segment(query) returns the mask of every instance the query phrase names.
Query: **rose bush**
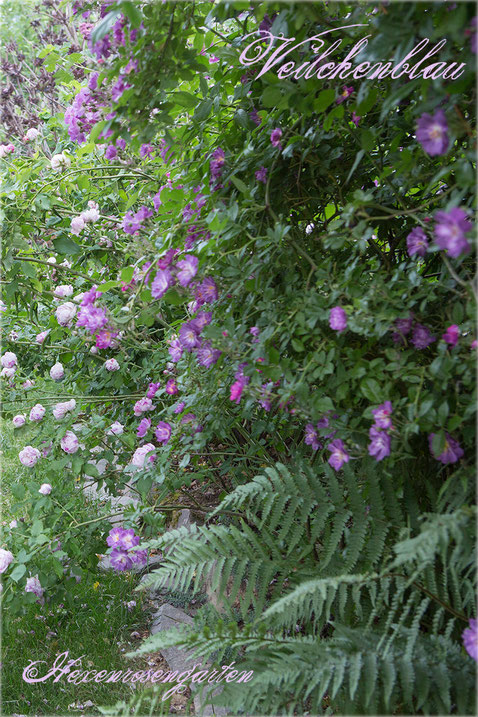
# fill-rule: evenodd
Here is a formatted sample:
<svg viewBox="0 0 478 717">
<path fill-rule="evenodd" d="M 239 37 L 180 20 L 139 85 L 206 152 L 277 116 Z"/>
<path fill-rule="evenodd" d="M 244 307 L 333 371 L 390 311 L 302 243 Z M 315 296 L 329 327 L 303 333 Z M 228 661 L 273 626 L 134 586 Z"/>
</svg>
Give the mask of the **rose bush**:
<svg viewBox="0 0 478 717">
<path fill-rule="evenodd" d="M 220 619 L 203 634 L 191 633 L 187 643 L 211 654 L 225 645 L 259 674 L 253 690 L 235 694 L 240 708 L 276 713 L 299 701 L 301 709 L 367 712 L 466 711 L 472 702 L 473 664 L 461 633 L 476 617 L 473 570 L 475 297 L 472 242 L 475 158 L 473 7 L 398 3 L 373 5 L 159 3 L 138 5 L 122 0 L 103 4 L 73 3 L 71 24 L 79 44 L 48 44 L 37 54 L 57 85 L 59 112 L 46 107 L 37 125 L 0 138 L 14 147 L 1 155 L 3 215 L 3 377 L 5 414 L 21 432 L 23 413 L 39 427 L 34 446 L 25 446 L 18 460 L 25 466 L 15 497 L 30 522 L 21 536 L 4 541 L 14 558 L 5 575 L 4 603 L 7 610 L 21 611 L 25 592 L 42 587 L 41 600 L 55 600 L 65 588 L 61 557 L 91 571 L 113 540 L 112 566 L 121 572 L 133 567 L 124 536 L 141 537 L 142 549 L 174 547 L 154 579 L 169 577 L 200 587 L 200 572 L 210 565 L 234 623 L 227 634 Z M 262 50 L 279 33 L 305 41 L 320 27 L 346 27 L 339 55 L 364 34 L 365 23 L 372 36 L 362 56 L 376 63 L 393 51 L 400 59 L 423 38 L 448 38 L 439 60 L 466 62 L 464 74 L 455 80 L 422 78 L 353 81 L 302 76 L 283 78 L 239 63 L 246 33 L 261 32 Z M 106 513 L 87 525 L 70 514 L 85 475 L 117 496 L 128 483 L 141 501 L 126 517 L 128 532 L 113 532 Z M 164 532 L 165 518 L 178 504 L 194 506 L 205 523 L 197 538 Z M 320 494 L 331 515 L 318 519 L 301 498 Z M 303 674 L 294 689 L 284 686 L 293 654 Z M 64 552 L 52 558 L 48 546 L 61 536 Z M 240 620 L 231 611 L 238 593 L 245 607 Z M 433 672 L 439 651 L 446 651 L 441 674 Z M 358 680 L 363 665 L 374 680 Z M 93 459 L 107 462 L 101 475 Z M 416 692 L 425 673 L 428 687 Z M 314 653 L 320 636 L 325 650 Z M 393 582 L 397 598 L 387 597 Z"/>
</svg>

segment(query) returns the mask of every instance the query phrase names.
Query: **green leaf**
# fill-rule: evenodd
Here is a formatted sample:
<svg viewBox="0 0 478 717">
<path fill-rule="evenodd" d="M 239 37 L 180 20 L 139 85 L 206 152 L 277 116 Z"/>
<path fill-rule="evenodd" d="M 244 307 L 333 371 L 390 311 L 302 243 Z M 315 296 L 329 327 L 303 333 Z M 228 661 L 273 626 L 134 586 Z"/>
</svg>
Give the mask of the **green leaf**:
<svg viewBox="0 0 478 717">
<path fill-rule="evenodd" d="M 373 403 L 381 403 L 383 399 L 383 393 L 381 388 L 379 384 L 375 380 L 370 378 L 366 378 L 361 382 L 360 386 L 362 393 L 367 399 Z"/>
<path fill-rule="evenodd" d="M 230 179 L 240 192 L 244 194 L 248 194 L 249 190 L 247 186 L 243 181 L 238 178 L 234 176 L 231 176 Z"/>
<path fill-rule="evenodd" d="M 134 4 L 128 0 L 123 0 L 121 4 L 121 9 L 130 21 L 131 25 L 135 28 L 139 27 L 143 18 L 142 14 L 138 8 Z"/>
<path fill-rule="evenodd" d="M 175 102 L 181 106 L 189 109 L 195 107 L 199 101 L 197 97 L 187 92 L 179 90 L 175 92 L 171 95 L 171 99 Z"/>
<path fill-rule="evenodd" d="M 436 433 L 433 437 L 432 442 L 432 451 L 435 456 L 439 456 L 444 452 L 446 443 L 446 439 L 444 431 L 440 429 L 440 431 Z"/>
<path fill-rule="evenodd" d="M 313 103 L 313 107 L 314 111 L 318 113 L 322 112 L 330 106 L 334 102 L 335 96 L 335 90 L 331 89 L 327 89 L 320 92 L 318 96 Z"/>
<path fill-rule="evenodd" d="M 121 9 L 115 9 L 107 14 L 94 28 L 91 34 L 91 42 L 93 46 L 99 41 L 110 31 L 121 14 Z"/>
<path fill-rule="evenodd" d="M 76 254 L 81 253 L 81 248 L 73 241 L 68 237 L 63 235 L 52 240 L 56 251 L 61 254 L 72 255 Z"/>
<path fill-rule="evenodd" d="M 360 135 L 361 145 L 365 152 L 370 152 L 374 148 L 375 144 L 375 137 L 370 129 L 361 129 Z"/>
<path fill-rule="evenodd" d="M 175 289 L 171 289 L 163 297 L 165 302 L 176 306 L 183 304 L 189 300 L 186 296 L 179 294 Z"/>
<path fill-rule="evenodd" d="M 9 576 L 12 580 L 17 581 L 26 573 L 26 568 L 25 564 L 18 564 L 12 571 Z"/>
<path fill-rule="evenodd" d="M 211 111 L 213 104 L 213 100 L 209 98 L 210 99 L 206 99 L 198 104 L 195 110 L 193 117 L 196 120 L 201 121 L 207 118 Z"/>
</svg>

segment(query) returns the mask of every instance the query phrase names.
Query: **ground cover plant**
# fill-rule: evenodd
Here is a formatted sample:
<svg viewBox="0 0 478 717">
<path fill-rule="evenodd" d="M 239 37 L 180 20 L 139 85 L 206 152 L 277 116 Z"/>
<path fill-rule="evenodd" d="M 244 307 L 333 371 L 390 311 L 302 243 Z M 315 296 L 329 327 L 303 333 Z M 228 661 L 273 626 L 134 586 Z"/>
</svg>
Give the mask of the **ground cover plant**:
<svg viewBox="0 0 478 717">
<path fill-rule="evenodd" d="M 192 629 L 154 635 L 135 651 L 136 658 L 172 645 L 185 646 L 221 665 L 226 658 L 255 673 L 248 686 L 224 682 L 220 699 L 234 712 L 269 714 L 471 714 L 475 708 L 475 665 L 477 657 L 475 542 L 475 430 L 476 290 L 474 236 L 476 18 L 472 3 L 77 2 L 40 4 L 32 26 L 7 3 L 1 12 L 12 19 L 9 57 L 2 56 L 0 161 L 2 210 L 2 346 L 3 416 L 21 443 L 7 504 L 29 520 L 22 533 L 6 530 L 0 560 L 3 615 L 24 617 L 37 598 L 50 608 L 65 600 L 70 570 L 95 575 L 99 554 L 108 554 L 118 574 L 146 565 L 153 550 L 163 560 L 143 584 L 203 597 L 206 583 L 216 598 L 216 612 L 201 611 Z M 116 496 L 126 489 L 140 502 L 127 508 L 122 528 L 114 528 L 105 503 L 93 518 L 82 516 L 81 489 L 86 478 Z M 370 40 L 349 67 L 365 62 L 377 72 L 372 78 L 348 77 L 328 62 L 340 63 L 366 33 Z M 270 61 L 272 39 L 295 38 L 285 71 Z M 341 39 L 331 58 L 309 39 L 326 28 Z M 390 73 L 421 42 L 415 71 Z M 195 511 L 192 531 L 174 526 L 181 507 Z M 138 710 L 142 696 L 109 710 Z M 453 62 L 456 76 L 442 76 Z M 50 547 L 61 541 L 60 557 Z"/>
</svg>

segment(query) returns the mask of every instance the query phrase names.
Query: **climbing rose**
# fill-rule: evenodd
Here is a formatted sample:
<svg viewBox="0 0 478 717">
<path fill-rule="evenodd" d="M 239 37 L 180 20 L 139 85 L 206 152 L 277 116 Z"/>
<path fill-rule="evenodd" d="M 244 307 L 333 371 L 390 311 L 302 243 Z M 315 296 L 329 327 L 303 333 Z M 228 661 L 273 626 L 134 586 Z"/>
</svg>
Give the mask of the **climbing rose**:
<svg viewBox="0 0 478 717">
<path fill-rule="evenodd" d="M 40 452 L 38 449 L 31 446 L 25 446 L 19 453 L 19 457 L 20 461 L 24 466 L 29 467 L 33 467 L 37 463 L 41 456 Z"/>
<path fill-rule="evenodd" d="M 336 439 L 327 446 L 327 450 L 331 451 L 331 455 L 328 460 L 328 462 L 337 472 L 341 468 L 343 464 L 349 462 L 350 457 L 345 448 L 343 441 L 339 439 Z"/>
<path fill-rule="evenodd" d="M 161 420 L 156 427 L 155 431 L 155 435 L 158 442 L 165 443 L 169 441 L 171 434 L 172 430 L 170 424 Z"/>
<path fill-rule="evenodd" d="M 172 338 L 169 342 L 168 352 L 169 352 L 172 361 L 175 362 L 179 361 L 183 353 L 183 348 L 178 338 Z"/>
<path fill-rule="evenodd" d="M 446 116 L 443 110 L 439 109 L 433 116 L 427 113 L 422 114 L 417 123 L 416 136 L 423 148 L 430 156 L 436 156 L 444 154 L 447 150 L 449 145 L 448 128 Z"/>
<path fill-rule="evenodd" d="M 169 269 L 159 269 L 152 283 L 151 288 L 151 293 L 154 299 L 158 299 L 162 297 L 174 283 L 174 279 Z"/>
<path fill-rule="evenodd" d="M 376 461 L 380 461 L 384 458 L 390 455 L 391 438 L 386 432 L 378 430 L 375 426 L 372 426 L 369 431 L 371 442 L 368 447 L 369 455 L 375 457 Z"/>
<path fill-rule="evenodd" d="M 139 467 L 143 467 L 146 459 L 146 455 L 155 449 L 155 447 L 152 443 L 148 443 L 136 449 L 131 460 L 131 464 Z M 148 462 L 153 462 L 155 458 L 155 453 L 148 458 Z"/>
<path fill-rule="evenodd" d="M 463 643 L 466 650 L 469 655 L 476 661 L 478 661 L 478 637 L 477 620 L 470 618 L 469 621 L 469 627 L 464 630 L 462 634 Z"/>
<path fill-rule="evenodd" d="M 51 168 L 56 171 L 64 167 L 70 167 L 72 161 L 63 153 L 58 154 L 54 154 L 50 161 Z"/>
<path fill-rule="evenodd" d="M 38 492 L 43 495 L 49 495 L 52 491 L 52 487 L 50 484 L 46 483 L 45 483 L 43 484 L 42 484 Z"/>
<path fill-rule="evenodd" d="M 174 379 L 169 379 L 167 382 L 165 389 L 166 393 L 170 395 L 174 395 L 174 394 L 178 393 L 179 390 L 176 383 Z"/>
<path fill-rule="evenodd" d="M 150 398 L 146 397 L 137 401 L 134 406 L 134 416 L 138 416 L 147 411 L 154 410 L 154 406 Z"/>
<path fill-rule="evenodd" d="M 54 380 L 61 380 L 64 376 L 64 369 L 62 364 L 58 362 L 50 368 L 50 377 Z"/>
<path fill-rule="evenodd" d="M 182 347 L 188 351 L 192 351 L 192 349 L 196 348 L 201 344 L 194 326 L 191 322 L 185 322 L 179 329 L 179 341 Z"/>
<path fill-rule="evenodd" d="M 282 150 L 282 144 L 281 146 L 280 140 L 282 136 L 282 131 L 280 128 L 276 128 L 271 132 L 270 139 L 272 146 L 281 148 Z"/>
<path fill-rule="evenodd" d="M 117 155 L 117 150 L 114 145 L 108 145 L 105 151 L 105 159 L 109 160 L 114 159 Z"/>
<path fill-rule="evenodd" d="M 13 352 L 8 352 L 8 351 L 1 357 L 0 361 L 1 365 L 5 368 L 12 368 L 16 366 L 18 362 L 17 357 Z"/>
<path fill-rule="evenodd" d="M 445 464 L 456 463 L 464 454 L 464 452 L 457 441 L 451 437 L 448 433 L 445 433 L 445 447 L 443 451 L 440 455 L 436 456 L 433 451 L 432 445 L 435 434 L 431 433 L 428 437 L 430 453 L 432 454 L 435 459 Z"/>
<path fill-rule="evenodd" d="M 26 131 L 26 132 L 25 136 L 26 140 L 31 141 L 36 139 L 40 134 L 39 130 L 36 128 L 31 128 Z"/>
<path fill-rule="evenodd" d="M 110 556 L 111 567 L 117 571 L 124 571 L 130 569 L 132 565 L 132 562 L 126 551 L 122 550 L 113 550 Z"/>
<path fill-rule="evenodd" d="M 56 287 L 53 292 L 56 297 L 61 298 L 66 298 L 72 295 L 73 293 L 73 286 L 69 285 L 63 285 Z"/>
<path fill-rule="evenodd" d="M 107 431 L 108 435 L 119 435 L 123 434 L 124 430 L 124 427 L 120 422 L 116 421 L 109 427 L 111 428 Z"/>
<path fill-rule="evenodd" d="M 123 530 L 120 541 L 120 545 L 123 549 L 128 550 L 138 545 L 140 541 L 140 537 L 134 534 L 134 529 L 126 529 L 128 530 Z"/>
<path fill-rule="evenodd" d="M 80 216 L 85 223 L 94 222 L 98 221 L 100 217 L 99 208 L 98 204 L 93 201 L 88 201 L 88 209 L 81 212 Z"/>
<path fill-rule="evenodd" d="M 121 527 L 113 527 L 110 531 L 106 540 L 108 546 L 113 547 L 121 544 L 122 535 L 126 531 Z"/>
<path fill-rule="evenodd" d="M 14 560 L 14 556 L 10 551 L 0 548 L 0 574 L 5 572 L 9 565 Z"/>
<path fill-rule="evenodd" d="M 31 410 L 29 416 L 30 420 L 33 421 L 40 421 L 44 417 L 46 410 L 41 404 L 36 404 Z"/>
<path fill-rule="evenodd" d="M 25 592 L 29 592 L 34 593 L 37 597 L 42 598 L 44 590 L 41 585 L 37 574 L 36 576 L 27 578 L 25 588 Z"/>
<path fill-rule="evenodd" d="M 199 364 L 208 368 L 215 364 L 221 355 L 221 351 L 217 349 L 213 349 L 210 342 L 205 342 L 197 349 L 197 359 Z"/>
<path fill-rule="evenodd" d="M 14 375 L 16 371 L 16 367 L 11 367 L 13 368 L 3 368 L 0 373 L 0 376 L 8 378 L 12 378 Z"/>
<path fill-rule="evenodd" d="M 452 325 L 447 328 L 445 333 L 441 336 L 444 341 L 452 346 L 456 346 L 460 333 L 458 325 Z"/>
<path fill-rule="evenodd" d="M 185 406 L 185 402 L 180 402 L 174 406 L 174 413 L 176 414 L 180 413 L 184 410 Z"/>
<path fill-rule="evenodd" d="M 268 169 L 261 165 L 260 169 L 255 172 L 255 177 L 257 181 L 266 184 L 267 180 L 267 170 Z"/>
<path fill-rule="evenodd" d="M 18 428 L 24 425 L 26 420 L 24 415 L 20 414 L 19 414 L 14 417 L 13 416 L 12 422 L 15 428 Z"/>
<path fill-rule="evenodd" d="M 413 331 L 411 342 L 417 349 L 423 349 L 427 348 L 430 344 L 434 342 L 436 339 L 430 332 L 428 328 L 420 324 L 417 324 Z"/>
<path fill-rule="evenodd" d="M 45 340 L 49 333 L 49 329 L 38 334 L 35 339 L 37 343 L 41 345 Z"/>
<path fill-rule="evenodd" d="M 447 250 L 449 255 L 454 258 L 458 257 L 462 254 L 467 254 L 471 251 L 471 246 L 464 234 L 472 229 L 472 223 L 467 219 L 467 215 L 463 209 L 456 207 L 447 212 L 443 211 L 437 211 L 434 217 L 436 223 L 434 231 L 435 240 L 438 247 L 442 250 Z"/>
<path fill-rule="evenodd" d="M 417 253 L 421 257 L 425 256 L 428 246 L 428 241 L 425 232 L 420 227 L 416 227 L 408 234 L 407 239 L 407 250 L 410 257 Z"/>
<path fill-rule="evenodd" d="M 347 87 L 348 86 L 343 86 L 343 90 L 336 100 L 336 103 L 339 104 L 343 103 L 348 97 L 352 95 L 354 91 L 354 87 L 353 86 Z"/>
<path fill-rule="evenodd" d="M 147 564 L 148 560 L 148 554 L 146 550 L 129 550 L 129 556 L 133 564 L 135 564 L 141 567 Z M 127 604 L 127 605 L 132 603 L 136 604 L 134 600 Z"/>
<path fill-rule="evenodd" d="M 137 429 L 137 435 L 140 439 L 144 437 L 151 426 L 151 419 L 143 418 L 140 422 Z"/>
<path fill-rule="evenodd" d="M 178 261 L 176 266 L 181 270 L 177 272 L 177 277 L 178 281 L 181 286 L 187 286 L 196 274 L 199 260 L 196 256 L 187 254 L 183 260 Z"/>
<path fill-rule="evenodd" d="M 79 235 L 86 225 L 84 219 L 80 216 L 78 216 L 71 219 L 70 229 L 71 233 L 77 236 Z"/>
<path fill-rule="evenodd" d="M 67 431 L 65 435 L 62 438 L 60 443 L 62 448 L 65 453 L 70 454 L 76 453 L 79 448 L 79 442 L 77 436 L 71 431 Z"/>
<path fill-rule="evenodd" d="M 334 330 L 340 333 L 346 328 L 347 324 L 347 316 L 344 310 L 341 307 L 337 306 L 331 309 L 329 319 L 329 326 Z"/>
<path fill-rule="evenodd" d="M 69 401 L 65 402 L 61 402 L 55 405 L 53 409 L 53 415 L 55 419 L 59 420 L 65 417 L 68 412 L 72 410 L 76 407 L 76 402 L 74 398 Z"/>
<path fill-rule="evenodd" d="M 159 389 L 161 385 L 159 381 L 158 383 L 151 383 L 149 384 L 146 396 L 148 398 L 153 398 Z"/>
<path fill-rule="evenodd" d="M 372 413 L 374 417 L 375 421 L 375 425 L 380 428 L 387 429 L 392 426 L 392 421 L 390 415 L 393 411 L 391 401 L 387 401 L 380 405 L 379 405 L 377 409 L 372 409 Z"/>
<path fill-rule="evenodd" d="M 70 302 L 66 302 L 65 304 L 61 304 L 56 310 L 55 315 L 59 324 L 66 327 L 70 325 L 77 312 L 77 308 L 74 304 Z"/>
<path fill-rule="evenodd" d="M 310 445 L 313 451 L 317 451 L 321 446 L 321 444 L 319 440 L 315 429 L 313 424 L 310 423 L 305 426 L 305 435 L 304 440 L 305 444 Z"/>
<path fill-rule="evenodd" d="M 107 370 L 111 372 L 116 371 L 120 369 L 120 366 L 117 360 L 113 358 L 111 358 L 106 361 L 104 365 L 106 369 Z"/>
</svg>

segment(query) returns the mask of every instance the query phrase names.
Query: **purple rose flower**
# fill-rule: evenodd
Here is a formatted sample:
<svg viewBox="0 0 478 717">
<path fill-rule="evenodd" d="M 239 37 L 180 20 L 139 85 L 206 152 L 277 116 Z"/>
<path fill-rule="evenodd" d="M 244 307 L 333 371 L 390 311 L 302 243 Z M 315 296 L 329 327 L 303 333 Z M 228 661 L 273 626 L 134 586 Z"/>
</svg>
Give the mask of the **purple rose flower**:
<svg viewBox="0 0 478 717">
<path fill-rule="evenodd" d="M 129 556 L 133 564 L 137 565 L 139 567 L 145 566 L 148 561 L 148 554 L 147 550 L 133 550 L 129 552 Z"/>
<path fill-rule="evenodd" d="M 109 547 L 119 547 L 121 543 L 121 539 L 124 531 L 124 529 L 120 527 L 113 527 L 110 531 L 106 541 Z"/>
<path fill-rule="evenodd" d="M 329 319 L 329 325 L 332 329 L 337 331 L 339 333 L 343 331 L 347 326 L 347 316 L 344 310 L 341 307 L 337 306 L 331 309 Z"/>
<path fill-rule="evenodd" d="M 150 144 L 142 144 L 140 148 L 140 157 L 143 158 L 147 156 L 150 157 L 152 154 L 154 150 L 153 146 Z"/>
<path fill-rule="evenodd" d="M 444 341 L 452 346 L 456 346 L 460 333 L 459 327 L 456 325 L 452 325 L 447 328 L 445 333 L 441 336 Z"/>
<path fill-rule="evenodd" d="M 348 87 L 344 85 L 342 93 L 340 94 L 336 100 L 336 103 L 339 104 L 343 103 L 348 97 L 352 95 L 354 91 L 354 87 L 352 86 Z"/>
<path fill-rule="evenodd" d="M 174 283 L 174 279 L 171 273 L 168 269 L 159 269 L 152 283 L 151 287 L 151 291 L 153 298 L 158 299 L 162 297 Z"/>
<path fill-rule="evenodd" d="M 387 429 L 392 426 L 392 421 L 390 417 L 393 411 L 391 402 L 386 400 L 383 404 L 379 405 L 377 409 L 371 410 L 375 420 L 375 425 L 380 428 Z"/>
<path fill-rule="evenodd" d="M 123 530 L 121 537 L 120 543 L 120 547 L 124 549 L 124 550 L 128 550 L 138 545 L 140 541 L 140 537 L 134 535 L 134 529 L 129 529 L 127 530 Z"/>
<path fill-rule="evenodd" d="M 161 384 L 159 382 L 157 383 L 151 383 L 149 384 L 147 392 L 146 397 L 152 399 L 155 395 L 159 389 Z"/>
<path fill-rule="evenodd" d="M 358 116 L 353 110 L 352 115 L 352 121 L 357 128 L 360 120 L 361 120 L 361 116 Z"/>
<path fill-rule="evenodd" d="M 191 322 L 185 322 L 179 329 L 179 342 L 183 348 L 190 352 L 195 348 L 200 347 L 200 341 L 197 333 L 193 325 L 191 325 Z"/>
<path fill-rule="evenodd" d="M 182 402 L 177 403 L 174 408 L 174 413 L 177 414 L 181 413 L 184 410 L 185 406 L 185 402 L 181 401 Z"/>
<path fill-rule="evenodd" d="M 258 114 L 257 109 L 254 108 L 249 114 L 249 116 L 252 121 L 258 127 L 261 123 L 261 119 L 259 115 Z"/>
<path fill-rule="evenodd" d="M 464 210 L 456 207 L 447 212 L 441 211 L 437 211 L 434 218 L 436 222 L 434 232 L 435 240 L 438 247 L 443 250 L 447 250 L 450 256 L 455 258 L 463 254 L 469 254 L 471 247 L 464 234 L 472 229 L 472 223 L 467 219 L 467 215 Z"/>
<path fill-rule="evenodd" d="M 279 147 L 282 151 L 282 146 L 280 140 L 282 136 L 282 131 L 280 128 L 276 128 L 271 132 L 270 139 L 271 143 L 273 147 Z"/>
<path fill-rule="evenodd" d="M 310 445 L 313 451 L 317 451 L 321 446 L 321 442 L 318 440 L 318 436 L 313 424 L 310 423 L 305 426 L 305 435 L 304 440 L 305 444 Z"/>
<path fill-rule="evenodd" d="M 206 303 L 212 303 L 218 298 L 218 294 L 217 287 L 212 277 L 206 277 L 200 284 L 196 286 L 195 293 L 195 298 L 199 305 Z"/>
<path fill-rule="evenodd" d="M 175 362 L 179 361 L 182 356 L 183 352 L 183 347 L 178 338 L 173 338 L 169 343 L 168 351 L 170 355 L 172 361 Z"/>
<path fill-rule="evenodd" d="M 241 376 L 231 385 L 230 390 L 230 400 L 239 405 L 241 399 L 242 393 L 245 387 L 249 382 L 250 378 L 246 376 Z"/>
<path fill-rule="evenodd" d="M 471 618 L 469 621 L 469 627 L 464 630 L 462 634 L 463 643 L 466 650 L 469 655 L 476 661 L 478 661 L 478 628 L 476 619 Z"/>
<path fill-rule="evenodd" d="M 169 423 L 162 421 L 160 421 L 156 427 L 155 432 L 156 439 L 161 443 L 167 443 L 169 440 L 171 435 L 172 429 Z"/>
<path fill-rule="evenodd" d="M 210 162 L 210 167 L 211 179 L 215 180 L 219 179 L 223 171 L 225 159 L 225 155 L 224 151 L 220 147 L 213 152 L 211 161 Z"/>
<path fill-rule="evenodd" d="M 380 431 L 374 426 L 372 426 L 369 431 L 371 442 L 368 447 L 369 455 L 375 457 L 376 461 L 380 461 L 390 455 L 391 437 L 384 431 Z"/>
<path fill-rule="evenodd" d="M 267 173 L 268 169 L 261 165 L 260 169 L 255 172 L 255 177 L 257 181 L 266 184 L 267 180 Z"/>
<path fill-rule="evenodd" d="M 437 156 L 446 153 L 449 145 L 448 128 L 446 116 L 443 110 L 439 108 L 433 116 L 425 112 L 417 121 L 416 136 L 425 151 L 431 156 Z"/>
<path fill-rule="evenodd" d="M 431 433 L 428 437 L 430 453 L 432 454 L 435 459 L 445 464 L 456 463 L 464 454 L 464 452 L 457 441 L 451 437 L 448 433 L 445 433 L 445 447 L 443 451 L 440 455 L 436 456 L 433 451 L 432 445 L 435 434 Z"/>
<path fill-rule="evenodd" d="M 221 351 L 217 349 L 213 349 L 210 342 L 203 342 L 197 351 L 197 359 L 199 364 L 208 368 L 215 364 L 221 355 Z"/>
<path fill-rule="evenodd" d="M 425 233 L 422 228 L 416 227 L 408 234 L 407 239 L 407 250 L 410 257 L 417 253 L 421 257 L 425 256 L 428 246 L 428 241 Z"/>
<path fill-rule="evenodd" d="M 167 382 L 165 389 L 166 393 L 170 395 L 175 395 L 179 390 L 176 383 L 175 379 L 171 378 Z"/>
<path fill-rule="evenodd" d="M 132 560 L 128 555 L 126 551 L 120 549 L 118 550 L 116 549 L 111 552 L 110 559 L 111 566 L 114 570 L 119 571 L 124 571 L 130 569 L 132 565 Z"/>
<path fill-rule="evenodd" d="M 411 342 L 417 349 L 423 349 L 427 348 L 430 344 L 434 342 L 436 339 L 431 333 L 428 328 L 420 324 L 418 324 L 414 327 Z"/>
<path fill-rule="evenodd" d="M 204 327 L 210 323 L 212 318 L 212 312 L 200 312 L 195 318 L 190 321 L 190 324 L 199 335 Z"/>
<path fill-rule="evenodd" d="M 138 426 L 137 433 L 138 438 L 143 438 L 146 434 L 151 426 L 151 419 L 143 418 L 140 422 Z"/>
<path fill-rule="evenodd" d="M 176 265 L 179 270 L 176 275 L 178 281 L 181 286 L 187 286 L 191 281 L 196 274 L 199 260 L 196 256 L 188 254 L 183 260 L 178 261 Z"/>
<path fill-rule="evenodd" d="M 328 460 L 328 462 L 337 472 L 341 468 L 343 464 L 349 462 L 350 457 L 345 448 L 343 441 L 339 439 L 336 439 L 327 446 L 327 450 L 331 451 L 331 455 Z"/>
<path fill-rule="evenodd" d="M 110 145 L 106 148 L 105 153 L 105 159 L 110 160 L 114 159 L 117 155 L 117 150 L 114 145 Z"/>
</svg>

